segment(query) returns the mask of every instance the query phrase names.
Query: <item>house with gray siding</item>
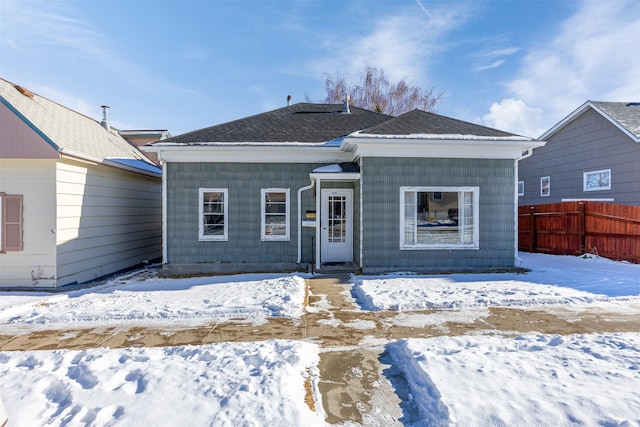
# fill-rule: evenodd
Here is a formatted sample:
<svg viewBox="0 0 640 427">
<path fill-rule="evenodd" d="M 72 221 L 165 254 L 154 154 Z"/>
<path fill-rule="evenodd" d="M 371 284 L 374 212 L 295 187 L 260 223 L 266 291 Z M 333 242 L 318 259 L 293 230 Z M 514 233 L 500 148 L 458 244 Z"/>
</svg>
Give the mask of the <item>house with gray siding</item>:
<svg viewBox="0 0 640 427">
<path fill-rule="evenodd" d="M 319 272 L 342 264 L 364 272 L 410 271 L 481 270 L 513 267 L 516 257 L 516 166 L 518 159 L 543 142 L 419 110 L 394 117 L 350 106 L 346 100 L 343 105 L 300 103 L 152 143 L 142 148 L 157 154 L 163 166 L 164 269 L 167 274 L 287 271 L 314 269 Z"/>
<path fill-rule="evenodd" d="M 544 147 L 536 149 L 531 156 L 521 161 L 519 167 L 519 202 L 521 206 L 580 200 L 591 200 L 630 205 L 640 205 L 640 102 L 610 102 L 588 101 L 539 137 L 548 142 Z"/>
<path fill-rule="evenodd" d="M 90 118 L 8 81 L 0 79 L 0 287 L 37 288 L 50 288 L 89 282 L 161 257 L 162 231 L 162 191 L 161 170 L 134 146 L 128 143 L 109 123 L 106 107 L 102 122 Z"/>
</svg>

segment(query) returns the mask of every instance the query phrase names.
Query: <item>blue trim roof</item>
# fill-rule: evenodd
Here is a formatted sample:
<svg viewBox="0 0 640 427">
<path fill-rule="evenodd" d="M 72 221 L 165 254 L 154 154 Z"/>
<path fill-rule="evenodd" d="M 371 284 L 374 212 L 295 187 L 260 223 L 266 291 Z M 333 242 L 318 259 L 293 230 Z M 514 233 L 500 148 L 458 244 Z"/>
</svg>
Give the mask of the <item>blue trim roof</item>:
<svg viewBox="0 0 640 427">
<path fill-rule="evenodd" d="M 154 165 L 149 163 L 142 160 L 135 159 L 119 158 L 110 158 L 105 161 L 115 163 L 128 169 L 133 169 L 137 171 L 144 172 L 160 177 L 162 176 L 162 169 Z"/>
</svg>

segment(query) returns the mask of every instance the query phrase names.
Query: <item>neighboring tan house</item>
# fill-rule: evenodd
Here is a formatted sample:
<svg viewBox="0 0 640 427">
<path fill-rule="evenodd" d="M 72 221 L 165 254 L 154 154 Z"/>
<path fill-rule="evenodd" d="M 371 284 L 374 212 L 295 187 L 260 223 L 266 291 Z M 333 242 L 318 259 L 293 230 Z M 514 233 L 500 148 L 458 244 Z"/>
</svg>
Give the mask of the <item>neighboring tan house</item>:
<svg viewBox="0 0 640 427">
<path fill-rule="evenodd" d="M 163 165 L 164 221 L 163 267 L 166 274 L 284 271 L 301 270 L 314 265 L 316 271 L 343 265 L 365 272 L 404 271 L 480 270 L 514 267 L 516 256 L 516 161 L 526 152 L 545 143 L 528 138 L 418 110 L 394 117 L 344 105 L 301 103 L 148 144 L 143 150 L 157 153 Z"/>
<path fill-rule="evenodd" d="M 540 137 L 548 143 L 544 147 L 534 150 L 533 155 L 521 161 L 519 168 L 519 204 L 523 206 L 579 200 L 602 201 L 630 205 L 640 205 L 640 102 L 608 102 L 588 101 Z"/>
<path fill-rule="evenodd" d="M 111 128 L 105 111 L 105 120 L 101 123 L 0 78 L 0 287 L 56 287 L 87 282 L 161 257 L 161 239 L 161 170 Z"/>
</svg>

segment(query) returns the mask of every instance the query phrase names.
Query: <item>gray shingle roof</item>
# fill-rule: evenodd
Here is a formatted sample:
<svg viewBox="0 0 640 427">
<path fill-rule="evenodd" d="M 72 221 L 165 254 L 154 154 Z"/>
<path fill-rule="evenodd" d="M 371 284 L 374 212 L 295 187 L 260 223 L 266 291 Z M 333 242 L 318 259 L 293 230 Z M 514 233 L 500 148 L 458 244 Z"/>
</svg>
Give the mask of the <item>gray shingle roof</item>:
<svg viewBox="0 0 640 427">
<path fill-rule="evenodd" d="M 592 101 L 590 102 L 599 108 L 611 118 L 617 122 L 635 136 L 640 138 L 640 102 L 612 102 Z"/>
<path fill-rule="evenodd" d="M 118 133 L 108 131 L 97 121 L 36 94 L 28 92 L 28 95 L 18 90 L 16 85 L 0 78 L 0 96 L 3 102 L 7 103 L 34 127 L 48 138 L 48 142 L 53 144 L 56 150 L 95 160 L 101 161 L 110 158 L 146 159 L 139 151 L 125 140 Z"/>
<path fill-rule="evenodd" d="M 297 103 L 293 105 L 187 133 L 163 140 L 162 143 L 183 143 L 187 144 L 196 143 L 216 142 L 237 143 L 243 142 L 274 143 L 280 142 L 313 143 L 320 143 L 336 139 L 388 120 L 392 117 L 351 106 L 351 114 L 342 114 L 342 105 L 328 104 Z"/>
<path fill-rule="evenodd" d="M 475 124 L 416 109 L 369 128 L 362 133 L 377 135 L 468 135 L 487 137 L 509 137 L 517 135 L 506 132 Z"/>
</svg>

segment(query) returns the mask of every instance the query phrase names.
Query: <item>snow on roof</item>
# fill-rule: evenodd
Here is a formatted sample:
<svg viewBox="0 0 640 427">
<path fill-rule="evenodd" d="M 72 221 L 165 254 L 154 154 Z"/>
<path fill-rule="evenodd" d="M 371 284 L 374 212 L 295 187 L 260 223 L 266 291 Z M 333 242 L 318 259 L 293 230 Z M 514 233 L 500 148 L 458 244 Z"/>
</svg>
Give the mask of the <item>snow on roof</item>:
<svg viewBox="0 0 640 427">
<path fill-rule="evenodd" d="M 149 174 L 158 177 L 162 177 L 162 170 L 158 167 L 142 160 L 125 158 L 109 158 L 104 161 L 105 164 L 114 163 L 119 167 L 136 172 L 145 174 Z"/>
<path fill-rule="evenodd" d="M 532 138 L 517 135 L 507 136 L 486 136 L 457 134 L 406 134 L 398 135 L 376 134 L 371 134 L 356 132 L 349 135 L 349 137 L 356 138 L 387 139 L 412 139 L 435 140 L 466 140 L 489 141 L 532 141 Z"/>
</svg>

